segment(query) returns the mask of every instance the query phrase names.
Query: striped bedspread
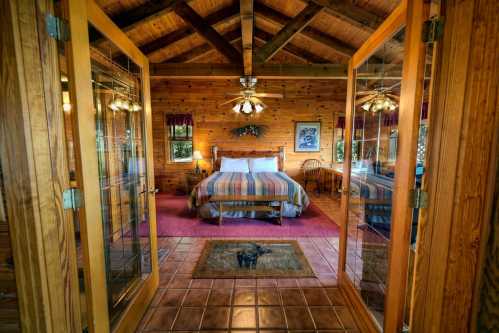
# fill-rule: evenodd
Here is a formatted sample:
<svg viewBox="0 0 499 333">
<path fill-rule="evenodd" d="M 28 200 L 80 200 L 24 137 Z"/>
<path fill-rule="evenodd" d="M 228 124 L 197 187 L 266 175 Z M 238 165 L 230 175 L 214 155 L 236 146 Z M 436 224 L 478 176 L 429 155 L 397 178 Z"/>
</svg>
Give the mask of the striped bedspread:
<svg viewBox="0 0 499 333">
<path fill-rule="evenodd" d="M 222 172 L 216 172 L 199 183 L 193 190 L 189 200 L 190 208 L 199 207 L 206 203 L 212 195 L 288 195 L 288 202 L 304 209 L 309 205 L 309 199 L 302 186 L 283 172 L 242 173 Z"/>
</svg>

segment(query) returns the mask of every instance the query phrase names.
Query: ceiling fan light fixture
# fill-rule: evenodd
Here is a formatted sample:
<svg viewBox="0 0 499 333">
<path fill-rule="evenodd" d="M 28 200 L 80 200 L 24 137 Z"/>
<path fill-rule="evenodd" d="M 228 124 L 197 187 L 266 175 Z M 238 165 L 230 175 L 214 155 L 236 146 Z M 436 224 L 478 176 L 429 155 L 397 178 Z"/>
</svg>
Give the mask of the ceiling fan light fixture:
<svg viewBox="0 0 499 333">
<path fill-rule="evenodd" d="M 265 107 L 261 104 L 260 103 L 256 103 L 255 106 L 255 112 L 258 113 L 259 113 L 264 110 Z"/>
<path fill-rule="evenodd" d="M 242 105 L 241 111 L 245 114 L 251 114 L 253 111 L 253 107 L 252 103 L 248 100 L 245 100 Z"/>
</svg>

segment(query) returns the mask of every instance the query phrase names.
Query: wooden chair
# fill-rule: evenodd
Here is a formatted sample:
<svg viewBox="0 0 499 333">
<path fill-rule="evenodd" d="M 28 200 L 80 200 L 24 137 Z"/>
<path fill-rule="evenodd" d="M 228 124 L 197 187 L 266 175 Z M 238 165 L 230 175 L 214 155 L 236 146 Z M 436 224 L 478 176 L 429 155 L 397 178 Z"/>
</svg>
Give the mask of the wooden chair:
<svg viewBox="0 0 499 333">
<path fill-rule="evenodd" d="M 304 180 L 304 186 L 305 190 L 306 190 L 308 182 L 315 182 L 317 191 L 320 195 L 320 177 L 321 164 L 320 160 L 316 159 L 308 159 L 303 162 L 303 163 L 302 167 Z"/>
</svg>

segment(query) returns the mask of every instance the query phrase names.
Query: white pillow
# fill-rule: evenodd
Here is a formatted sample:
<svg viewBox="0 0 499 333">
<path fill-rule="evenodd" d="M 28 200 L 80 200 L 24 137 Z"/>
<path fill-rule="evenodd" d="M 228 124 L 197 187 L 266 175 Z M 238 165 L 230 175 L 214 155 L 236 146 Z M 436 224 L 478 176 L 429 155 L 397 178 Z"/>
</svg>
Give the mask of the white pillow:
<svg viewBox="0 0 499 333">
<path fill-rule="evenodd" d="M 263 172 L 278 172 L 278 162 L 277 157 L 266 157 L 262 158 L 250 158 L 249 161 L 249 168 L 250 172 L 254 173 Z"/>
<path fill-rule="evenodd" d="M 249 171 L 248 159 L 244 158 L 230 158 L 222 157 L 221 163 L 220 172 L 235 172 L 248 173 Z"/>
</svg>

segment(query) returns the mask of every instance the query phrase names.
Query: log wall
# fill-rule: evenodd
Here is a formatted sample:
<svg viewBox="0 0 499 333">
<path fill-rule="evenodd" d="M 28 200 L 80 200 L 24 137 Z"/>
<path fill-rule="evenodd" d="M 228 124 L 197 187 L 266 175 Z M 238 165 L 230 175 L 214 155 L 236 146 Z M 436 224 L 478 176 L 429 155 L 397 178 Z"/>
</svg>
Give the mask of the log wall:
<svg viewBox="0 0 499 333">
<path fill-rule="evenodd" d="M 201 168 L 211 170 L 211 159 L 210 147 L 215 144 L 222 150 L 277 150 L 279 146 L 285 146 L 286 152 L 285 170 L 291 177 L 300 178 L 300 167 L 305 159 L 316 158 L 328 165 L 332 162 L 334 115 L 345 110 L 346 80 L 263 80 L 258 83 L 257 92 L 278 93 L 285 94 L 283 99 L 264 99 L 268 107 L 259 116 L 252 118 L 236 114 L 231 110 L 232 104 L 220 106 L 220 104 L 232 98 L 225 93 L 240 91 L 239 80 L 160 80 L 152 82 L 152 97 L 154 154 L 156 185 L 163 192 L 185 191 L 185 173 L 193 169 L 195 163 L 170 163 L 168 155 L 168 141 L 166 127 L 166 118 L 167 114 L 184 113 L 192 114 L 194 119 L 193 138 L 194 150 L 200 150 L 205 160 L 200 164 Z M 321 121 L 321 150 L 317 153 L 294 153 L 294 135 L 296 121 Z M 267 129 L 264 137 L 233 137 L 231 130 L 248 124 L 266 125 Z"/>
</svg>

